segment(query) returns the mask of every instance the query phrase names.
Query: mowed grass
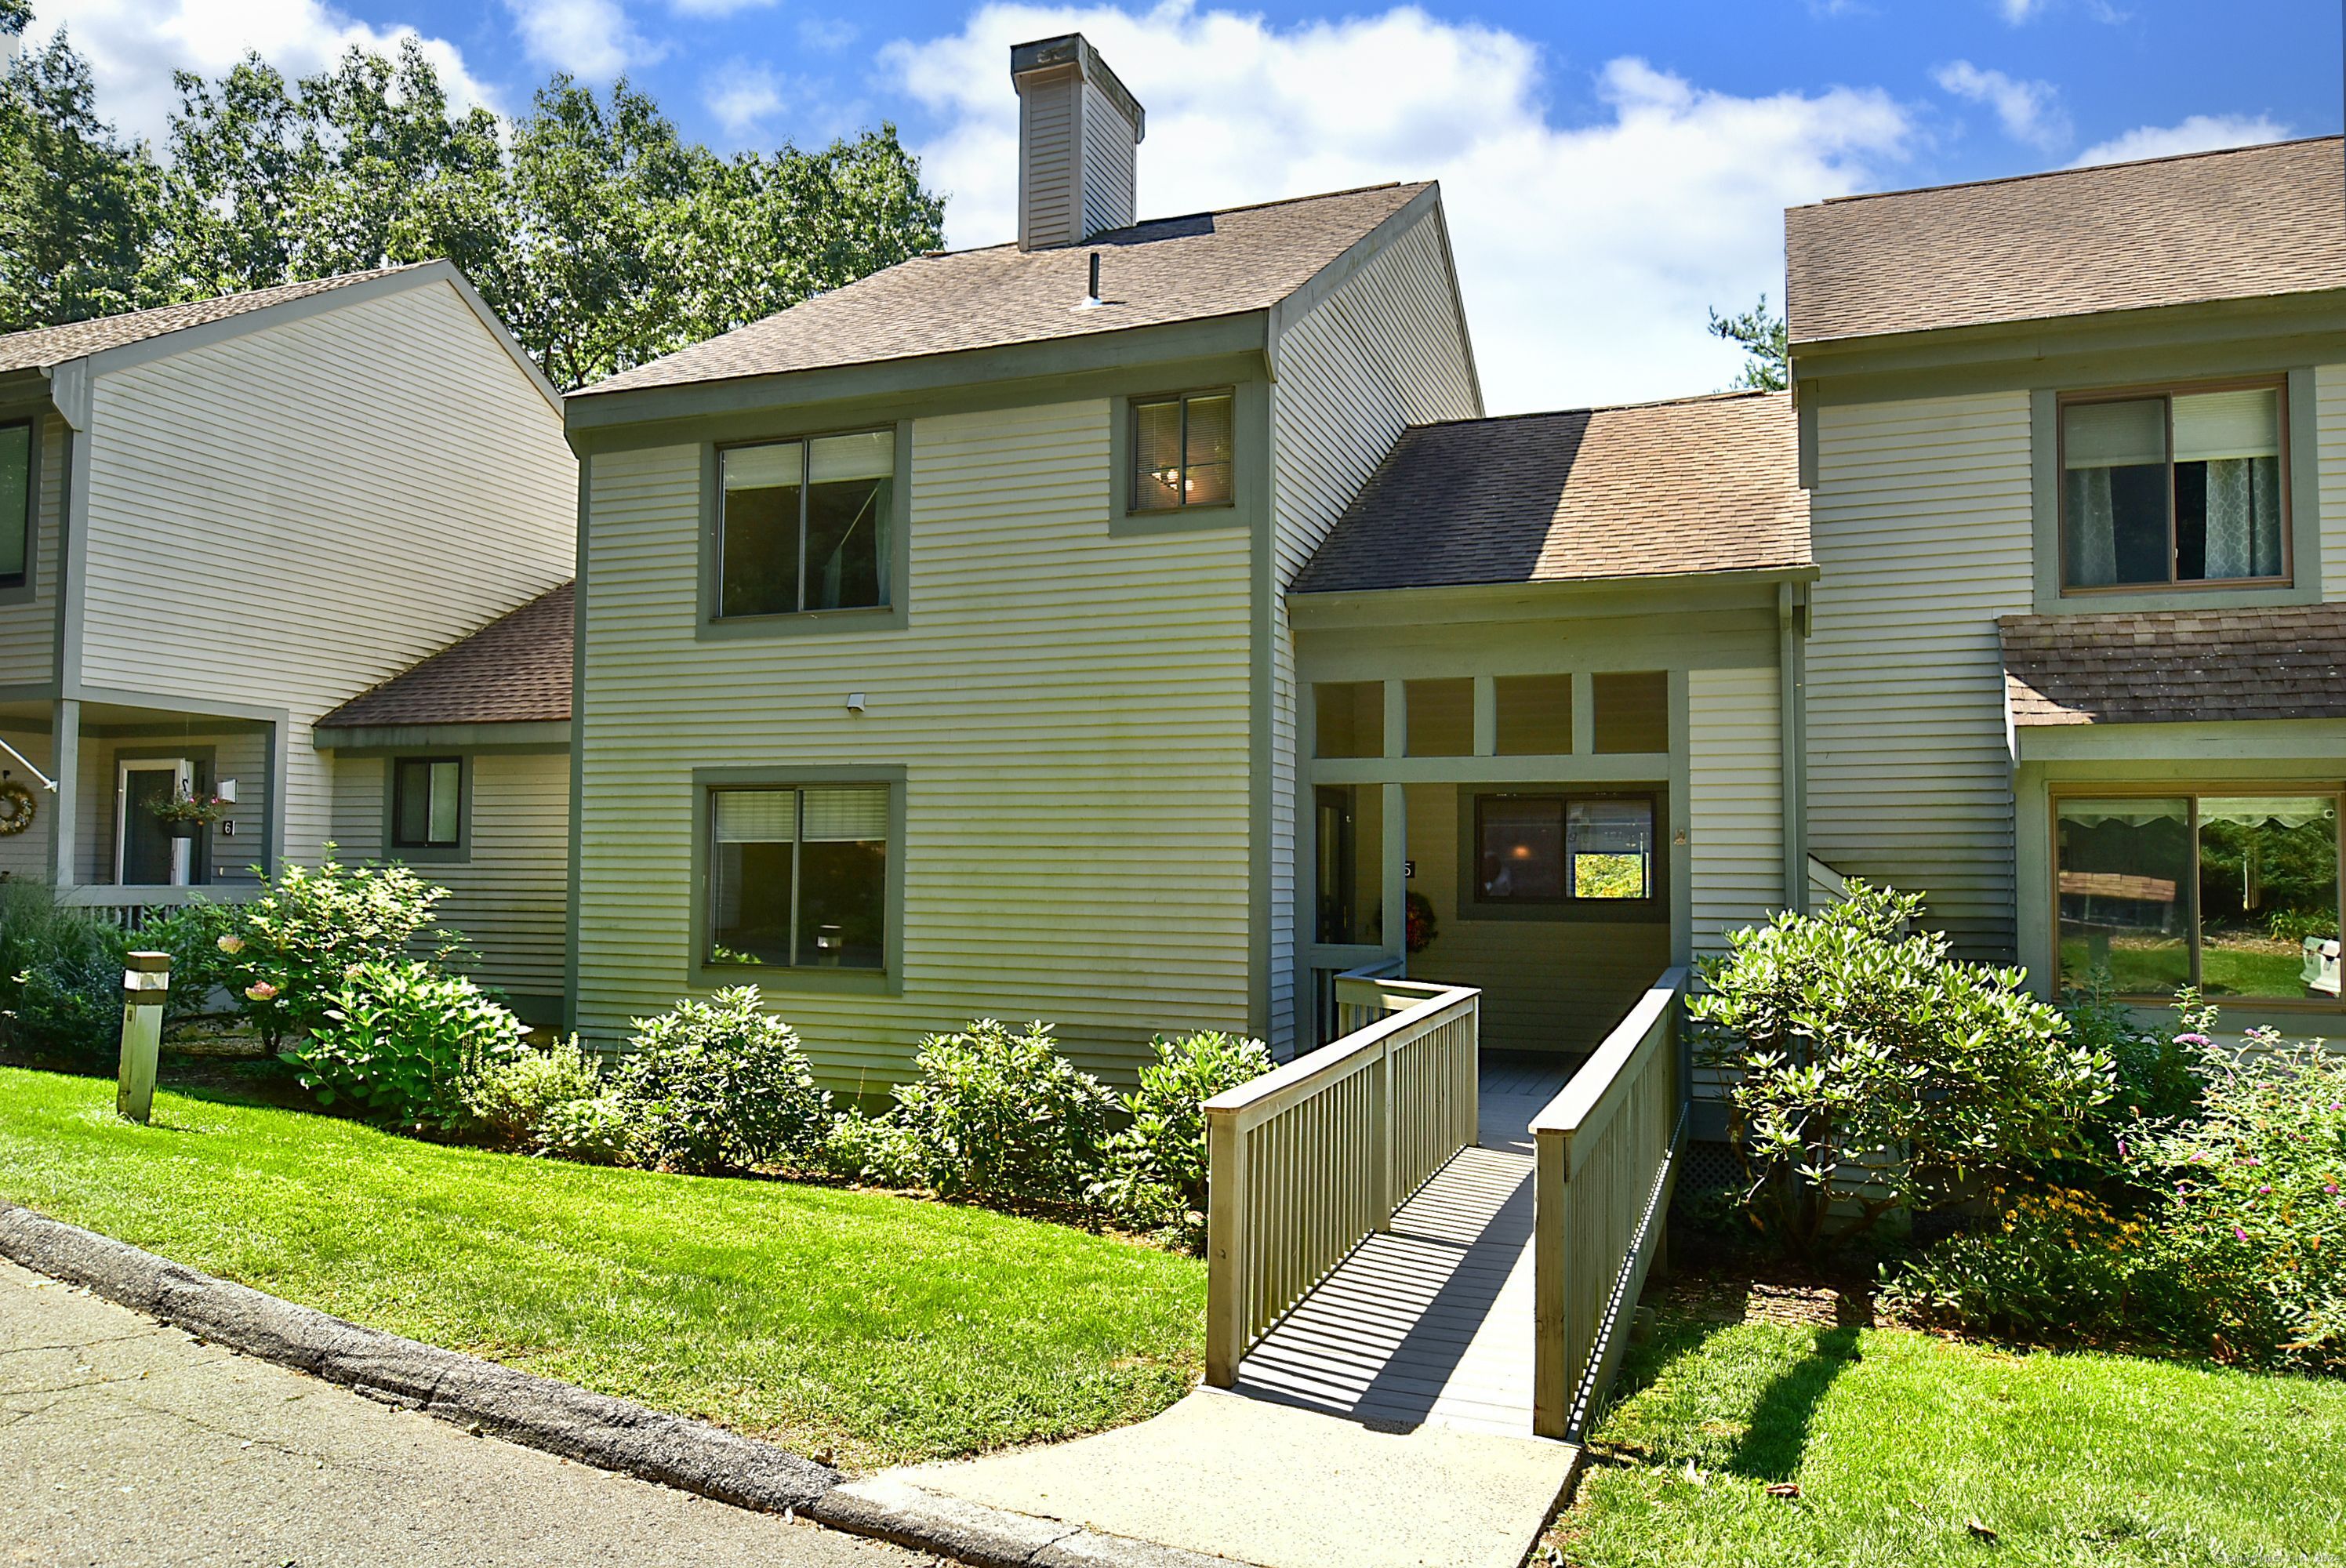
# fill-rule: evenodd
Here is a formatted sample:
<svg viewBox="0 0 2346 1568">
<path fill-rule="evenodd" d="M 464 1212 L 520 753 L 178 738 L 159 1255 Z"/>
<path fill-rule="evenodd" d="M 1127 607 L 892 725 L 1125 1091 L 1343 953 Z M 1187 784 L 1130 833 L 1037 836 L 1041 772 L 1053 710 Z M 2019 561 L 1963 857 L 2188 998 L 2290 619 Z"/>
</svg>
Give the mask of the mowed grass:
<svg viewBox="0 0 2346 1568">
<path fill-rule="evenodd" d="M 1602 1419 L 1575 1504 L 1552 1531 L 1545 1561 L 1590 1565 L 1668 1564 L 1672 1568 L 1877 1568 L 1882 1564 L 2336 1564 L 2346 1552 L 2346 1385 L 2099 1353 L 2012 1352 L 1905 1331 L 1764 1322 L 1728 1325 L 1663 1317 L 1652 1342 L 1631 1349 L 1620 1387 L 1630 1391 Z M 1770 1496 L 1768 1487 L 1790 1484 L 1797 1498 Z"/>
<path fill-rule="evenodd" d="M 860 1469 L 1076 1434 L 1146 1418 L 1187 1392 L 1201 1361 L 1205 1275 L 1198 1260 L 1065 1227 L 954 1206 L 825 1187 L 611 1170 L 423 1144 L 322 1115 L 160 1093 L 150 1127 L 117 1118 L 112 1082 L 0 1068 L 0 1196 L 337 1316 L 729 1427 Z"/>
</svg>

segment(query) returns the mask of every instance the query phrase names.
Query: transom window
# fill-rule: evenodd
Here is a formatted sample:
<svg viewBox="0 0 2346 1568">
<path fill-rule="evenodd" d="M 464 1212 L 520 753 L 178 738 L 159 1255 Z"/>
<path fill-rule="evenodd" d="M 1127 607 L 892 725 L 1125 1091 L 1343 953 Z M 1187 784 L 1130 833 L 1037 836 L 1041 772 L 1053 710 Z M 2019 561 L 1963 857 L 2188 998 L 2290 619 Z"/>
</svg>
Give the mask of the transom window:
<svg viewBox="0 0 2346 1568">
<path fill-rule="evenodd" d="M 2165 1001 L 2180 986 L 2196 983 L 2209 997 L 2337 1000 L 2340 922 L 2339 793 L 2324 788 L 2293 792 L 2063 798 L 2055 802 L 2057 846 L 2055 891 L 2062 984 L 2098 984 L 2121 995 Z"/>
<path fill-rule="evenodd" d="M 33 428 L 30 421 L 0 424 L 0 587 L 20 587 L 26 583 L 32 516 L 32 453 Z"/>
<path fill-rule="evenodd" d="M 1473 888 L 1475 902 L 1494 905 L 1527 905 L 1654 901 L 1658 898 L 1655 842 L 1656 802 L 1650 795 L 1494 795 L 1477 798 L 1474 809 L 1474 849 L 1479 860 Z"/>
<path fill-rule="evenodd" d="M 889 789 L 884 785 L 811 785 L 799 788 L 722 787 L 708 790 L 709 847 L 708 889 L 709 951 L 702 956 L 711 965 L 776 965 L 876 971 L 885 968 Z"/>
<path fill-rule="evenodd" d="M 393 846 L 397 849 L 453 849 L 460 846 L 462 831 L 462 759 L 456 757 L 396 759 L 393 764 Z"/>
<path fill-rule="evenodd" d="M 2289 502 L 2282 455 L 2282 388 L 2270 385 L 2065 402 L 2061 408 L 2063 558 L 2065 589 L 2229 582 L 2287 582 L 2290 572 L 2286 522 Z"/>
<path fill-rule="evenodd" d="M 1133 471 L 1130 477 L 1130 511 L 1174 511 L 1188 507 L 1229 505 L 1233 500 L 1234 395 L 1227 390 L 1152 399 L 1135 399 L 1131 404 Z"/>
<path fill-rule="evenodd" d="M 880 431 L 724 448 L 719 454 L 721 490 L 719 616 L 732 617 L 885 606 L 884 538 L 894 500 L 895 433 Z"/>
</svg>

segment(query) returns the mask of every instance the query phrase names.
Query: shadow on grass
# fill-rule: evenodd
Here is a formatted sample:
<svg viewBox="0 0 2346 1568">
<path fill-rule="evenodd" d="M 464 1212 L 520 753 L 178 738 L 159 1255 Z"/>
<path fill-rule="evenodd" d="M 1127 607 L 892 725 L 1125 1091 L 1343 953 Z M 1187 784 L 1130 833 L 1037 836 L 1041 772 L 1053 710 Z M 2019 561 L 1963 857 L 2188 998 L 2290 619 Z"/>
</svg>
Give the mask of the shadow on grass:
<svg viewBox="0 0 2346 1568">
<path fill-rule="evenodd" d="M 1799 1469 L 1818 1409 L 1839 1374 L 1857 1359 L 1860 1326 L 1846 1322 L 1817 1333 L 1813 1348 L 1800 1359 L 1770 1380 L 1753 1405 L 1746 1430 L 1735 1447 L 1725 1468 L 1732 1474 L 1770 1483 L 1790 1481 Z"/>
</svg>

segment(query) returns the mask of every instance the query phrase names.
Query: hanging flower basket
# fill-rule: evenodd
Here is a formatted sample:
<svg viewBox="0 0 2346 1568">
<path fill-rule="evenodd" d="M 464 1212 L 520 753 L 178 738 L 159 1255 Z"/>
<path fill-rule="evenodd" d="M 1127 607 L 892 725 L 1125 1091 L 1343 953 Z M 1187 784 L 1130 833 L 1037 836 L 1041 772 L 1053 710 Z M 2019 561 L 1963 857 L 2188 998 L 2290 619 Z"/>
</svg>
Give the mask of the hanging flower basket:
<svg viewBox="0 0 2346 1568">
<path fill-rule="evenodd" d="M 160 824 L 167 837 L 175 840 L 192 840 L 198 838 L 206 827 L 220 820 L 227 814 L 230 803 L 220 797 L 206 794 L 176 794 L 169 799 L 154 802 L 149 809 Z"/>
</svg>

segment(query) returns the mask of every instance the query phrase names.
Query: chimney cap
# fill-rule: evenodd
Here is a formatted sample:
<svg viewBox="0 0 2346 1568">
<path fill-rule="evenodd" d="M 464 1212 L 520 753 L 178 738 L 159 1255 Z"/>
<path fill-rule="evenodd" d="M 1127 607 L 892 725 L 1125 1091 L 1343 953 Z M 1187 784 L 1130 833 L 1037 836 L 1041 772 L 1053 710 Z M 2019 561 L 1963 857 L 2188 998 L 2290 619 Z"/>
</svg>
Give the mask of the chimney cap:
<svg viewBox="0 0 2346 1568">
<path fill-rule="evenodd" d="M 1117 106 L 1130 121 L 1136 144 L 1145 138 L 1145 112 L 1140 104 L 1103 59 L 1095 46 L 1079 32 L 1012 46 L 1011 73 L 1015 85 L 1025 75 L 1072 66 Z"/>
</svg>

